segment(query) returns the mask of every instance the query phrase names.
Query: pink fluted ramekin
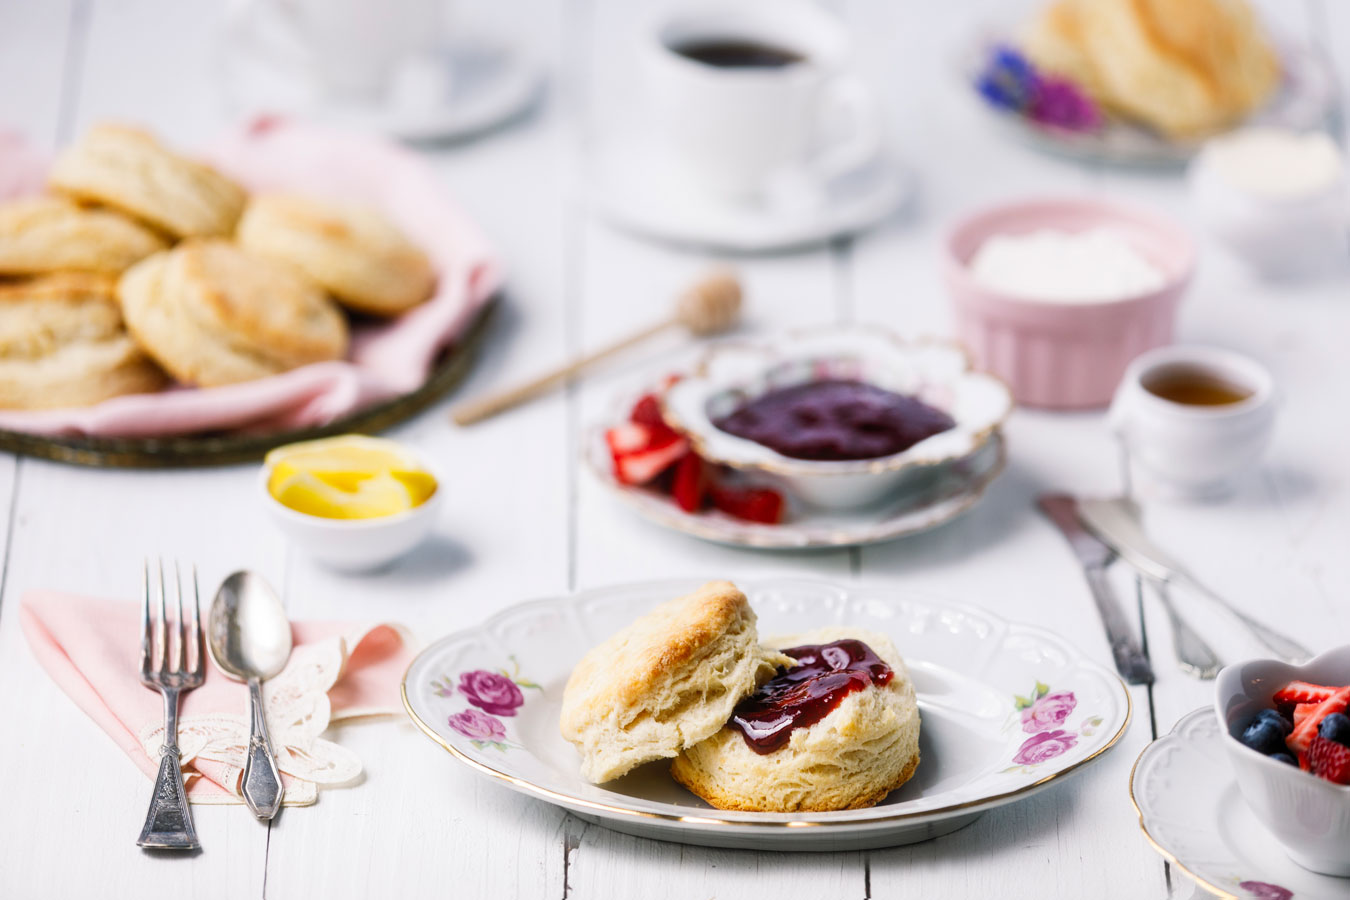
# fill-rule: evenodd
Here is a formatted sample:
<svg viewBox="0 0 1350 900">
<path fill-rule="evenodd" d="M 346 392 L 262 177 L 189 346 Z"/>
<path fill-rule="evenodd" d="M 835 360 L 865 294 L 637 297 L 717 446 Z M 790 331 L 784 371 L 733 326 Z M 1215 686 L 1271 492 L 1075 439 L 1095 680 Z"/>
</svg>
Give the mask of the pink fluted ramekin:
<svg viewBox="0 0 1350 900">
<path fill-rule="evenodd" d="M 947 238 L 944 276 L 954 303 L 958 334 L 981 368 L 1001 377 L 1011 386 L 1018 404 L 1053 409 L 1079 409 L 1106 406 L 1130 361 L 1141 353 L 1171 342 L 1177 305 L 1193 274 L 1196 256 L 1195 242 L 1187 232 L 1163 218 L 1134 208 L 1088 199 L 1062 198 L 1016 202 L 986 209 L 958 223 Z M 1113 301 L 1076 304 L 1028 299 L 996 291 L 977 283 L 967 265 L 983 241 L 997 234 L 1020 234 L 1046 228 L 1075 233 L 1103 226 L 1123 234 L 1139 252 L 1164 271 L 1167 279 L 1162 289 Z"/>
</svg>

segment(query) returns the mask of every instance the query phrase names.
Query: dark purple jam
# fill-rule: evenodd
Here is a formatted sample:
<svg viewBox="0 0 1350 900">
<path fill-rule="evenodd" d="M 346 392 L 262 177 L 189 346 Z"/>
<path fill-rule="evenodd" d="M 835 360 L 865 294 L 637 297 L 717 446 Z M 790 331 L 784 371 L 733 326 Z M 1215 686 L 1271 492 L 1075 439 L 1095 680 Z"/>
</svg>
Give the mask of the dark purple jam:
<svg viewBox="0 0 1350 900">
<path fill-rule="evenodd" d="M 814 725 L 835 709 L 847 694 L 874 685 L 883 686 L 893 678 L 893 670 L 864 643 L 853 639 L 845 639 L 822 645 L 806 645 L 784 650 L 785 654 L 798 660 L 799 666 L 783 670 L 735 707 L 730 723 L 741 732 L 748 746 L 757 753 L 768 754 L 784 746 L 795 729 Z"/>
<path fill-rule="evenodd" d="M 714 422 L 717 429 L 762 444 L 789 458 L 834 461 L 872 459 L 899 453 L 929 437 L 951 429 L 956 423 L 948 414 L 915 398 L 856 381 L 842 380 L 821 380 L 769 391 Z"/>
</svg>

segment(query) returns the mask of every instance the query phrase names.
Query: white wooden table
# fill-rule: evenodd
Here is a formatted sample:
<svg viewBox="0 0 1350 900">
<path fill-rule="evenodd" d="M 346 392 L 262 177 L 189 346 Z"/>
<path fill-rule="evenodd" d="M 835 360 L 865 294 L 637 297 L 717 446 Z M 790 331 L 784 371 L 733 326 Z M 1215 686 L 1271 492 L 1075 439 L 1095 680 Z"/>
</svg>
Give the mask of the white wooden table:
<svg viewBox="0 0 1350 900">
<path fill-rule="evenodd" d="M 653 842 L 610 832 L 475 778 L 405 723 L 349 726 L 336 735 L 366 760 L 366 782 L 260 826 L 242 808 L 202 807 L 194 812 L 205 851 L 193 858 L 148 858 L 133 847 L 148 797 L 148 782 L 40 670 L 20 636 L 17 601 L 25 590 L 43 587 L 134 598 L 140 558 L 157 553 L 198 561 L 208 587 L 235 568 L 253 567 L 282 588 L 292 617 L 400 620 L 429 640 L 523 599 L 627 580 L 700 573 L 727 578 L 766 573 L 892 582 L 970 602 L 1058 631 L 1109 665 L 1107 645 L 1081 576 L 1057 533 L 1031 509 L 1034 494 L 1049 487 L 1102 494 L 1121 489 L 1119 462 L 1100 415 L 1017 412 L 1008 427 L 1012 464 L 974 513 L 929 535 L 879 547 L 793 556 L 722 549 L 658 530 L 613 503 L 578 467 L 577 435 L 608 404 L 616 379 L 673 364 L 651 352 L 563 394 L 466 431 L 448 425 L 443 404 L 394 433 L 434 457 L 448 474 L 446 509 L 435 540 L 390 572 L 346 578 L 316 568 L 281 542 L 254 505 L 252 466 L 168 472 L 99 471 L 0 457 L 4 565 L 0 598 L 0 898 L 575 897 L 964 897 L 1189 897 L 1192 887 L 1145 844 L 1126 792 L 1130 764 L 1152 736 L 1209 699 L 1209 688 L 1177 672 L 1161 608 L 1145 593 L 1139 607 L 1160 680 L 1152 690 L 1133 689 L 1136 717 L 1122 744 L 1084 775 L 927 844 L 867 852 L 794 855 L 712 850 Z M 430 151 L 429 158 L 510 262 L 509 304 L 461 398 L 597 345 L 654 316 L 710 259 L 637 241 L 596 222 L 579 183 L 580 165 L 630 90 L 628 47 L 646 4 L 612 0 L 465 2 L 523 26 L 552 67 L 546 102 L 532 117 L 483 140 Z M 1179 178 L 1065 164 L 1001 140 L 974 110 L 953 77 L 954 48 L 975 23 L 1007 6 L 988 0 L 942 3 L 839 3 L 857 39 L 857 64 L 882 97 L 894 148 L 917 168 L 923 188 L 916 206 L 871 233 L 809 252 L 736 260 L 748 284 L 751 328 L 871 320 L 910 334 L 950 331 L 937 254 L 946 224 L 958 213 L 1000 198 L 1046 191 L 1124 196 L 1188 219 Z M 1350 497 L 1346 392 L 1350 382 L 1350 279 L 1275 288 L 1255 283 L 1207 244 L 1199 278 L 1181 311 L 1180 338 L 1235 347 L 1265 360 L 1279 377 L 1287 401 L 1264 469 L 1227 502 L 1207 507 L 1147 504 L 1151 528 L 1230 597 L 1318 649 L 1350 635 Z M 181 144 L 205 141 L 232 121 L 218 91 L 215 44 L 223 4 L 177 0 L 0 0 L 0 122 L 51 148 L 108 116 L 144 122 Z M 1311 36 L 1350 72 L 1350 5 L 1336 0 L 1268 0 L 1263 8 L 1293 34 Z M 1260 650 L 1199 601 L 1186 611 L 1230 660 Z"/>
</svg>

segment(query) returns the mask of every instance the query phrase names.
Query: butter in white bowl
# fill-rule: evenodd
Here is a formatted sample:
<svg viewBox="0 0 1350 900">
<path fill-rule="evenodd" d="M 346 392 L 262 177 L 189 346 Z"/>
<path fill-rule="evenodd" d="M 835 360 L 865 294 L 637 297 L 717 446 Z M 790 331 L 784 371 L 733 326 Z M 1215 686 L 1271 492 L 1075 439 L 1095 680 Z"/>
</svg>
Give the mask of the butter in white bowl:
<svg viewBox="0 0 1350 900">
<path fill-rule="evenodd" d="M 394 441 L 357 435 L 345 435 L 278 447 L 267 455 L 259 480 L 263 504 L 280 530 L 310 556 L 336 570 L 363 571 L 385 566 L 417 546 L 433 529 L 443 489 L 438 479 L 418 457 Z"/>
</svg>

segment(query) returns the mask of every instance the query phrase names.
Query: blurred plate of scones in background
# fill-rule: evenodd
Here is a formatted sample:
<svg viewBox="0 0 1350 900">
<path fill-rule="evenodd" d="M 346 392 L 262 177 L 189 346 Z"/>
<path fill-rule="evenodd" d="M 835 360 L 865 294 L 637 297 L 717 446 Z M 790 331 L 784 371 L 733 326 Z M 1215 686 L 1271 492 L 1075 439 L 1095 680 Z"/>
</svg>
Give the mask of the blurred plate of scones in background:
<svg viewBox="0 0 1350 900">
<path fill-rule="evenodd" d="M 269 176 L 316 148 L 332 151 L 334 172 L 320 190 L 278 190 L 274 178 L 261 178 L 265 191 L 215 165 L 181 154 L 144 130 L 119 124 L 99 124 L 57 155 L 46 175 L 45 193 L 0 199 L 0 429 L 70 439 L 123 441 L 269 429 L 290 440 L 300 427 L 319 428 L 438 380 L 449 347 L 470 328 L 498 281 L 493 253 L 452 207 L 416 217 L 421 233 L 406 229 L 407 208 L 383 209 L 381 198 L 408 195 L 408 184 L 419 179 L 418 203 L 441 205 L 433 174 L 412 156 L 372 138 L 264 123 L 243 136 L 280 157 Z M 385 344 L 383 368 L 360 357 L 354 338 L 364 335 Z M 341 170 L 358 167 L 373 174 L 346 198 Z M 185 388 L 211 394 L 198 414 L 185 414 Z M 284 383 L 265 380 L 319 363 L 339 364 Z M 405 325 L 400 318 L 433 301 L 446 307 Z M 428 242 L 456 242 L 465 246 L 433 251 Z M 396 371 L 401 342 L 407 346 L 405 371 Z M 119 397 L 123 403 L 84 411 Z M 243 394 L 228 388 L 256 384 Z"/>
</svg>

